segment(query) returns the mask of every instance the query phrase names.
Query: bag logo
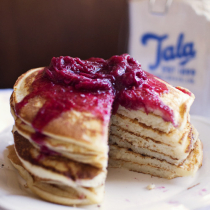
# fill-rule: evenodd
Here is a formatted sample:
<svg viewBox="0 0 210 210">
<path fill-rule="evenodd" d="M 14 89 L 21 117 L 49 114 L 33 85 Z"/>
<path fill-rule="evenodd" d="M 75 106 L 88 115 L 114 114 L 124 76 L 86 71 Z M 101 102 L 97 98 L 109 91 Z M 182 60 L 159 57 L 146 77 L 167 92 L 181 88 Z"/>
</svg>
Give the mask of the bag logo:
<svg viewBox="0 0 210 210">
<path fill-rule="evenodd" d="M 157 35 L 152 33 L 147 33 L 142 36 L 141 41 L 142 45 L 147 45 L 149 41 L 154 41 L 157 43 L 156 58 L 154 64 L 150 64 L 149 66 L 150 70 L 154 70 L 158 68 L 160 65 L 162 61 L 171 61 L 177 59 L 179 59 L 179 65 L 183 66 L 193 59 L 194 59 L 196 55 L 196 51 L 194 47 L 194 43 L 192 42 L 184 42 L 185 36 L 182 32 L 178 37 L 177 42 L 175 46 L 171 45 L 168 46 L 164 48 L 163 46 L 163 42 L 168 39 L 169 36 L 167 34 L 160 36 Z"/>
</svg>

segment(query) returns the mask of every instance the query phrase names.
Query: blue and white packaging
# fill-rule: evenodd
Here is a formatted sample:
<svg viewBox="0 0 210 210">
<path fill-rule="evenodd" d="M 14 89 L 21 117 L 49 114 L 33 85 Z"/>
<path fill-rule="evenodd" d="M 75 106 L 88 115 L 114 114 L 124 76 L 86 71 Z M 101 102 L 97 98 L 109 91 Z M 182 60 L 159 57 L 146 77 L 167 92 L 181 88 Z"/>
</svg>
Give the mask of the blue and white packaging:
<svg viewBox="0 0 210 210">
<path fill-rule="evenodd" d="M 201 115 L 206 117 L 210 117 L 210 0 L 129 0 L 129 39 L 128 52 L 142 64 L 142 68 L 175 86 L 181 86 L 186 88 L 195 94 L 196 99 L 191 109 L 191 114 Z"/>
</svg>

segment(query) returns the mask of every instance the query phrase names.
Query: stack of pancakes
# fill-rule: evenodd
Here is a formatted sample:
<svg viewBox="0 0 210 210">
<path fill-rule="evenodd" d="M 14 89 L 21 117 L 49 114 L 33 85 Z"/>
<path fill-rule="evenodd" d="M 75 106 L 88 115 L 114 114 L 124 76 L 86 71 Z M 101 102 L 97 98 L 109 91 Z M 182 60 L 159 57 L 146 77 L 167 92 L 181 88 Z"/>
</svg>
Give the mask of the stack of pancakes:
<svg viewBox="0 0 210 210">
<path fill-rule="evenodd" d="M 14 141 L 14 145 L 9 147 L 9 158 L 15 167 L 26 181 L 29 188 L 36 194 L 48 201 L 66 205 L 89 204 L 98 203 L 102 201 L 104 192 L 104 187 L 107 171 L 106 169 L 108 160 L 108 131 L 114 97 L 105 94 L 101 94 L 102 100 L 97 102 L 93 109 L 105 111 L 99 113 L 103 116 L 97 116 L 93 114 L 92 110 L 79 110 L 74 108 L 59 112 L 59 115 L 49 121 L 41 130 L 34 126 L 33 121 L 43 108 L 47 102 L 48 98 L 38 94 L 32 95 L 25 104 L 24 99 L 33 92 L 33 83 L 38 76 L 43 74 L 44 67 L 31 70 L 19 77 L 14 87 L 14 91 L 10 100 L 11 112 L 15 121 L 13 129 Z M 189 111 L 194 99 L 194 95 L 187 90 L 182 88 L 175 88 L 168 84 L 160 80 L 161 82 L 166 84 L 168 91 L 160 95 L 160 102 L 153 100 L 152 105 L 148 107 L 143 107 L 136 110 L 127 109 L 120 105 L 116 114 L 112 115 L 109 140 L 110 151 L 109 152 L 109 163 L 110 167 L 123 167 L 131 170 L 169 179 L 181 176 L 193 175 L 202 164 L 202 145 L 198 137 L 198 133 L 195 128 L 191 125 L 190 120 Z M 48 117 L 49 112 L 57 112 L 57 109 L 50 110 L 46 109 L 45 117 Z M 163 115 L 172 111 L 172 118 L 169 123 L 169 118 Z M 17 108 L 22 101 L 24 105 L 19 109 Z M 86 97 L 83 92 L 79 97 Z M 162 105 L 158 108 L 158 110 L 156 102 Z M 162 112 L 160 108 L 165 109 L 169 109 Z M 133 92 L 140 90 L 134 88 Z M 147 101 L 151 100 L 148 95 Z M 159 94 L 155 99 L 159 98 Z"/>
<path fill-rule="evenodd" d="M 90 113 L 83 113 L 73 110 L 64 112 L 58 117 L 52 120 L 41 132 L 37 132 L 32 126 L 32 122 L 37 113 L 44 103 L 44 99 L 39 96 L 33 98 L 23 107 L 18 115 L 16 114 L 15 107 L 24 97 L 30 93 L 31 89 L 31 85 L 38 72 L 43 69 L 35 69 L 29 71 L 18 79 L 14 87 L 14 91 L 10 99 L 11 112 L 15 120 L 15 124 L 13 128 L 14 142 L 14 146 L 9 146 L 9 158 L 14 166 L 26 181 L 29 188 L 36 194 L 48 201 L 66 205 L 89 204 L 98 203 L 102 201 L 104 193 L 104 184 L 107 172 L 106 170 L 108 158 L 108 147 L 107 143 L 108 133 L 108 121 L 107 124 Z"/>
<path fill-rule="evenodd" d="M 149 174 L 160 177 L 171 179 L 177 177 L 193 175 L 198 170 L 202 163 L 202 146 L 201 142 L 198 138 L 198 133 L 197 131 L 190 122 L 189 110 L 194 100 L 194 95 L 184 88 L 179 87 L 175 88 L 170 85 L 165 83 L 170 91 L 166 94 L 161 95 L 161 101 L 173 110 L 174 118 L 174 122 L 168 122 L 164 120 L 164 116 L 154 110 L 150 110 L 150 113 L 145 113 L 145 109 L 135 110 L 128 110 L 121 106 L 118 110 L 117 114 L 112 116 L 112 121 L 109 145 L 110 143 L 109 163 L 110 167 L 123 167 L 133 171 Z"/>
</svg>

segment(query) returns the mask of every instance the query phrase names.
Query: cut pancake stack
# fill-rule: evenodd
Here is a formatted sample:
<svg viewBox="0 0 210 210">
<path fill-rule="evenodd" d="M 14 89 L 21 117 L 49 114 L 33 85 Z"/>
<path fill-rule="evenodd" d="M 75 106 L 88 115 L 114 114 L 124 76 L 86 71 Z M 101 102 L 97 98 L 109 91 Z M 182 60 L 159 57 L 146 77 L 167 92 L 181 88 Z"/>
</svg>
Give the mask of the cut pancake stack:
<svg viewBox="0 0 210 210">
<path fill-rule="evenodd" d="M 26 181 L 29 188 L 36 194 L 45 200 L 56 203 L 67 205 L 78 205 L 99 203 L 103 200 L 105 179 L 107 174 L 108 153 L 109 149 L 109 167 L 122 167 L 131 170 L 169 179 L 177 177 L 193 175 L 198 170 L 202 163 L 202 145 L 198 137 L 198 133 L 190 122 L 189 111 L 195 96 L 187 90 L 179 87 L 175 88 L 142 70 L 140 64 L 127 55 L 113 57 L 106 61 L 99 58 L 82 61 L 77 58 L 66 57 L 53 58 L 49 68 L 32 69 L 18 78 L 10 101 L 11 111 L 15 121 L 13 129 L 14 145 L 8 147 L 9 151 L 9 158 L 14 166 Z M 112 104 L 113 106 L 113 115 L 110 123 Z M 109 135 L 109 147 L 108 144 L 108 133 Z"/>
<path fill-rule="evenodd" d="M 32 121 L 44 103 L 44 99 L 39 96 L 33 98 L 23 107 L 18 115 L 15 113 L 15 106 L 26 96 L 30 93 L 31 85 L 38 72 L 43 69 L 35 69 L 29 71 L 18 79 L 14 87 L 14 91 L 11 97 L 10 105 L 12 114 L 15 120 L 15 124 L 13 128 L 14 142 L 14 146 L 9 146 L 9 158 L 14 166 L 26 181 L 28 186 L 35 194 L 48 201 L 65 205 L 90 204 L 98 203 L 102 201 L 104 193 L 104 185 L 107 172 L 106 170 L 108 158 L 108 144 L 107 146 L 108 122 L 107 124 L 90 113 L 79 112 L 74 110 L 64 112 L 45 126 L 41 132 L 37 132 L 32 125 Z"/>
<path fill-rule="evenodd" d="M 198 131 L 191 125 L 189 113 L 190 107 L 194 99 L 194 95 L 187 90 L 182 88 L 175 88 L 167 84 L 169 91 L 168 93 L 161 96 L 161 100 L 173 110 L 174 116 L 174 123 L 164 121 L 164 116 L 154 110 L 147 114 L 144 109 L 138 110 L 128 110 L 121 106 L 116 114 L 112 116 L 112 121 L 109 144 L 110 144 L 109 161 L 109 167 L 120 167 L 127 168 L 132 171 L 140 172 L 169 179 L 185 176 L 193 175 L 198 170 L 202 163 L 202 146 L 201 142 L 198 138 Z"/>
</svg>

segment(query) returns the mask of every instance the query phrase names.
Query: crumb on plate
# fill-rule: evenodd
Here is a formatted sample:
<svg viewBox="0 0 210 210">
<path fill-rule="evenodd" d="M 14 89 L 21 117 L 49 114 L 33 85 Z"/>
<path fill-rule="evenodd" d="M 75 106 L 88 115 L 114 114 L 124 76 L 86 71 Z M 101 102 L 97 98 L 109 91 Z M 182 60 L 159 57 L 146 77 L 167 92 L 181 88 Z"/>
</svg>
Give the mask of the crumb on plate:
<svg viewBox="0 0 210 210">
<path fill-rule="evenodd" d="M 147 187 L 148 190 L 151 190 L 155 188 L 155 185 L 153 184 L 149 184 Z"/>
</svg>

